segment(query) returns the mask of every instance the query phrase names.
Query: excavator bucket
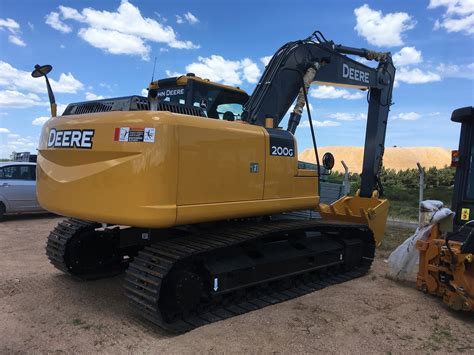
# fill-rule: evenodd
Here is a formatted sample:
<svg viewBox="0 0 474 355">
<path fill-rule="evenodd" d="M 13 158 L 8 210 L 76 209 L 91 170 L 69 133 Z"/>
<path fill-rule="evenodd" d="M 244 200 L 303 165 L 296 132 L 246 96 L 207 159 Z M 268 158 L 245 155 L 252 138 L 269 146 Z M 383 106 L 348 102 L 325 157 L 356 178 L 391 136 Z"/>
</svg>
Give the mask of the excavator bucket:
<svg viewBox="0 0 474 355">
<path fill-rule="evenodd" d="M 358 223 L 367 225 L 372 230 L 377 246 L 381 244 L 385 231 L 389 207 L 389 200 L 379 198 L 377 191 L 374 191 L 371 198 L 366 198 L 358 196 L 344 196 L 330 205 L 320 204 L 317 209 L 323 219 Z"/>
</svg>

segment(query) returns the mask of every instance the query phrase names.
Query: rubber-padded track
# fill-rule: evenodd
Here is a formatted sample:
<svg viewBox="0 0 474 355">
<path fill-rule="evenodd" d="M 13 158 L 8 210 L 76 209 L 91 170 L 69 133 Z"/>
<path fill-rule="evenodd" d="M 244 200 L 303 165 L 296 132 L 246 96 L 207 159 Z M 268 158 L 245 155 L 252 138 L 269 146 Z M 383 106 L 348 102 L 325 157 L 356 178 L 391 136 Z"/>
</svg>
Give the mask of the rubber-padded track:
<svg viewBox="0 0 474 355">
<path fill-rule="evenodd" d="M 125 293 L 131 305 L 145 318 L 167 330 L 180 333 L 192 330 L 197 327 L 284 301 L 315 291 L 331 285 L 343 282 L 365 275 L 371 267 L 375 249 L 372 233 L 366 226 L 360 225 L 327 223 L 321 220 L 309 220 L 289 221 L 280 221 L 236 224 L 187 238 L 172 239 L 156 243 L 142 250 L 130 265 L 126 272 L 125 285 Z M 353 231 L 364 238 L 369 252 L 359 265 L 351 270 L 343 270 L 340 266 L 284 277 L 271 287 L 267 283 L 245 289 L 245 292 L 237 291 L 225 298 L 225 303 L 213 301 L 189 314 L 184 314 L 170 321 L 160 310 L 159 300 L 162 283 L 166 276 L 177 262 L 181 262 L 189 258 L 201 257 L 205 258 L 204 254 L 223 248 L 233 246 L 267 236 L 301 230 L 347 234 Z"/>
<path fill-rule="evenodd" d="M 101 225 L 94 222 L 90 222 L 71 218 L 67 218 L 59 223 L 49 234 L 46 247 L 46 253 L 51 263 L 58 269 L 68 274 L 72 275 L 67 264 L 66 257 L 66 250 L 68 242 L 74 237 L 88 231 L 93 230 Z"/>
<path fill-rule="evenodd" d="M 58 269 L 70 275 L 79 280 L 93 280 L 113 276 L 122 273 L 127 265 L 120 265 L 115 269 L 111 269 L 103 270 L 99 267 L 93 270 L 84 271 L 79 268 L 80 271 L 72 265 L 68 264 L 69 260 L 67 255 L 68 251 L 68 245 L 76 238 L 80 238 L 86 234 L 92 232 L 101 226 L 99 223 L 86 221 L 73 218 L 67 218 L 59 223 L 50 234 L 48 237 L 46 248 L 46 253 L 50 262 Z"/>
</svg>

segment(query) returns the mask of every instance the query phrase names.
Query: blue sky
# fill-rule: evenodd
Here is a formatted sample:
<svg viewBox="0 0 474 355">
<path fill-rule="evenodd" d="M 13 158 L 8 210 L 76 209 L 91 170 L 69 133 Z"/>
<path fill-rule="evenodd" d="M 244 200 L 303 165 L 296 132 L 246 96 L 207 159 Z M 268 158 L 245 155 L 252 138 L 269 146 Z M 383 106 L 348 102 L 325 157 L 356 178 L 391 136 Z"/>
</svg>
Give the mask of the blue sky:
<svg viewBox="0 0 474 355">
<path fill-rule="evenodd" d="M 386 140 L 387 146 L 438 146 L 456 148 L 460 126 L 448 120 L 453 109 L 474 104 L 474 0 L 362 1 L 208 1 L 119 1 L 43 1 L 1 0 L 0 5 L 0 157 L 8 157 L 11 151 L 35 151 L 41 128 L 49 113 L 44 81 L 30 78 L 29 73 L 35 64 L 52 64 L 54 68 L 50 76 L 61 111 L 69 103 L 89 99 L 140 94 L 150 81 L 155 55 L 157 59 L 155 79 L 191 71 L 209 79 L 241 87 L 250 94 L 264 69 L 265 61 L 285 42 L 306 37 L 318 28 L 327 38 L 346 45 L 393 52 L 397 69 L 397 77 Z M 310 101 L 317 130 L 317 138 L 319 146 L 342 145 L 363 146 L 366 120 L 367 104 L 363 93 L 348 89 L 314 86 L 311 91 Z M 297 132 L 299 152 L 311 145 L 307 117 Z"/>
</svg>

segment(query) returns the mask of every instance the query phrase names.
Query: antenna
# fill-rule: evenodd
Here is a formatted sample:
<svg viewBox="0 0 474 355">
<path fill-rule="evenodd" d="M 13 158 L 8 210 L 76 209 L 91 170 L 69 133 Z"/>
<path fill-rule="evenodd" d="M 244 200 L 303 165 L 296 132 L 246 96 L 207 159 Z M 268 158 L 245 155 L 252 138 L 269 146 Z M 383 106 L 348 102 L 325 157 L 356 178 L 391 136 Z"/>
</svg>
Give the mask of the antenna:
<svg viewBox="0 0 474 355">
<path fill-rule="evenodd" d="M 154 62 L 154 63 L 152 75 L 151 82 L 153 82 L 154 78 L 155 71 L 156 65 L 156 61 L 157 57 L 155 55 Z"/>
</svg>

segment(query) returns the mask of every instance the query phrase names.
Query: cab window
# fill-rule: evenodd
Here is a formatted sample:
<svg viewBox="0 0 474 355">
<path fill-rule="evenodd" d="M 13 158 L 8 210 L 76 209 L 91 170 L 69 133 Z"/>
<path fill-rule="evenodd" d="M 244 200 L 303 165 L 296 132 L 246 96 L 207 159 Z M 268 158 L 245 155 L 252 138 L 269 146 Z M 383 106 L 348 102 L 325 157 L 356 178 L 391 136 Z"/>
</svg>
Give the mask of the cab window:
<svg viewBox="0 0 474 355">
<path fill-rule="evenodd" d="M 196 82 L 193 87 L 193 106 L 200 107 L 206 111 L 207 117 L 217 119 L 221 119 L 230 121 L 239 120 L 243 111 L 243 106 L 248 99 L 248 95 L 247 94 L 214 86 Z"/>
<path fill-rule="evenodd" d="M 237 120 L 241 120 L 241 116 L 243 111 L 243 105 L 238 103 L 228 103 L 226 104 L 222 104 L 217 106 L 217 113 L 220 119 L 228 120 L 232 121 Z"/>
</svg>

